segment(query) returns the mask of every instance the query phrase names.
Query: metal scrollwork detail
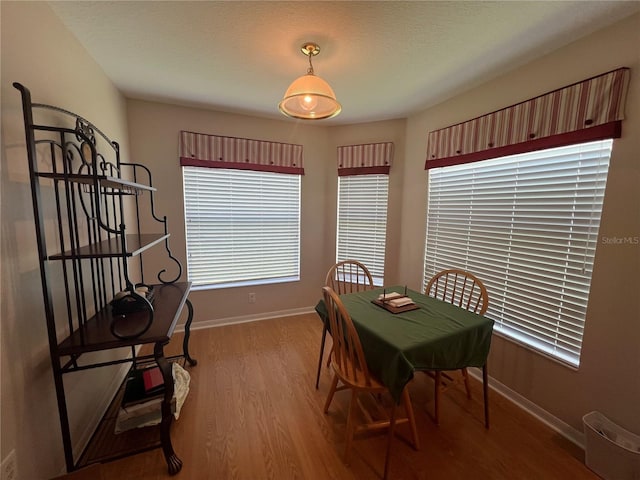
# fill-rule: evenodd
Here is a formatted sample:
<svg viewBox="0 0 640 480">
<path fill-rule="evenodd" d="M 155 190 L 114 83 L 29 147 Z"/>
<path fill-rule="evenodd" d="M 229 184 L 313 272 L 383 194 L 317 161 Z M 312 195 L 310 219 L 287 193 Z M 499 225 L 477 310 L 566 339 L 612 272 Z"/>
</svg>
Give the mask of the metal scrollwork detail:
<svg viewBox="0 0 640 480">
<path fill-rule="evenodd" d="M 76 118 L 76 125 L 75 129 L 77 133 L 76 132 L 76 137 L 78 141 L 82 141 L 88 138 L 95 146 L 96 142 L 95 135 L 93 125 L 79 118 Z"/>
<path fill-rule="evenodd" d="M 75 147 L 75 144 L 71 143 L 72 144 L 66 143 L 67 148 L 64 154 L 64 160 L 65 160 L 67 164 L 67 168 L 71 171 L 75 156 L 73 152 L 69 147 L 69 145 Z"/>
<path fill-rule="evenodd" d="M 115 176 L 119 176 L 119 172 L 117 167 L 111 162 L 106 161 L 106 160 L 103 155 L 99 154 L 97 154 L 97 158 L 99 162 L 99 166 L 100 170 L 104 173 L 111 172 L 111 174 Z"/>
</svg>

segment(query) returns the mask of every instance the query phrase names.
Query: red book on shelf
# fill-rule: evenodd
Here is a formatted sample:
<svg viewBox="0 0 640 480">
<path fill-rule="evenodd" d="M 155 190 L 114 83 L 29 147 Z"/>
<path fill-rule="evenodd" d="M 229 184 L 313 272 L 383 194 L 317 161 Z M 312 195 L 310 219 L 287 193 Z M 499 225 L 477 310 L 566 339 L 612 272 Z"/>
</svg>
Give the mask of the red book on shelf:
<svg viewBox="0 0 640 480">
<path fill-rule="evenodd" d="M 162 388 L 164 384 L 162 373 L 159 367 L 155 366 L 157 367 L 150 368 L 143 371 L 143 378 L 145 393 L 149 393 L 157 390 Z"/>
</svg>

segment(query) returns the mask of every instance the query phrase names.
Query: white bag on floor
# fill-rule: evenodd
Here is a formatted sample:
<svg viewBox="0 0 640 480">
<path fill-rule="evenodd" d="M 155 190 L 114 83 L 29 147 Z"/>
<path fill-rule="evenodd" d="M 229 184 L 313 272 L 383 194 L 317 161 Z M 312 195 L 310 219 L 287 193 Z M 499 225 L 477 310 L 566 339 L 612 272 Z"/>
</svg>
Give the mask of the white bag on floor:
<svg viewBox="0 0 640 480">
<path fill-rule="evenodd" d="M 161 407 L 163 401 L 163 397 L 157 397 L 146 402 L 126 407 L 122 407 L 119 409 L 115 427 L 116 434 L 135 428 L 140 428 L 159 424 L 162 420 Z M 188 372 L 180 365 L 176 362 L 172 362 L 172 374 L 174 382 L 174 393 L 171 403 L 171 410 L 176 420 L 179 418 L 180 411 L 189 392 L 190 376 Z"/>
</svg>

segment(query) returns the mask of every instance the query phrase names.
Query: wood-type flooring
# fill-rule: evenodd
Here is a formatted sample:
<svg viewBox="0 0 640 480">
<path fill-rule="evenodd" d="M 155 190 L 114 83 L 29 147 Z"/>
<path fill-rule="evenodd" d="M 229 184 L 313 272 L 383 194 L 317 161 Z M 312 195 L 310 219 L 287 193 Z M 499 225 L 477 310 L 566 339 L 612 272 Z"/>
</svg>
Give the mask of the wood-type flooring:
<svg viewBox="0 0 640 480">
<path fill-rule="evenodd" d="M 314 313 L 192 331 L 190 350 L 198 365 L 188 369 L 191 375 L 190 391 L 179 418 L 172 426 L 172 440 L 175 451 L 183 462 L 183 469 L 174 477 L 169 477 L 161 448 L 118 460 L 85 468 L 60 478 L 67 480 L 156 480 L 172 478 L 179 480 L 260 480 L 264 479 L 283 480 L 365 480 L 382 478 L 387 436 L 378 434 L 355 440 L 350 466 L 343 463 L 345 423 L 349 392 L 338 392 L 328 414 L 323 413 L 323 405 L 331 380 L 331 370 L 323 366 L 319 390 L 314 387 L 322 323 Z M 393 443 L 389 479 L 409 480 L 535 480 L 598 479 L 585 465 L 582 450 L 495 392 L 490 392 L 491 425 L 488 431 L 484 426 L 481 384 L 472 379 L 473 399 L 467 400 L 462 385 L 443 393 L 439 427 L 433 423 L 433 380 L 426 375 L 418 374 L 409 386 L 422 448 L 417 452 L 402 438 L 408 435 L 408 425 L 398 426 L 398 436 Z M 179 353 L 183 336 L 177 333 L 168 348 L 168 353 Z"/>
</svg>

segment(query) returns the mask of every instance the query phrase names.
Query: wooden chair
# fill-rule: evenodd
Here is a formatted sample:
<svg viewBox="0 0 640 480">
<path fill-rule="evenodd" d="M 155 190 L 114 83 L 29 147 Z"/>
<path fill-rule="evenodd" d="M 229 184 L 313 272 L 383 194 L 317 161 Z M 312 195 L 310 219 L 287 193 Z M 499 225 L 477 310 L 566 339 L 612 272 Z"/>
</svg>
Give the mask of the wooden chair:
<svg viewBox="0 0 640 480">
<path fill-rule="evenodd" d="M 349 463 L 351 449 L 354 437 L 357 433 L 388 429 L 388 437 L 383 478 L 387 479 L 390 452 L 396 424 L 401 423 L 409 423 L 413 441 L 414 449 L 419 450 L 419 444 L 412 406 L 407 387 L 402 391 L 402 400 L 406 413 L 406 417 L 396 418 L 397 402 L 392 401 L 391 413 L 389 416 L 379 401 L 388 389 L 370 374 L 358 334 L 352 321 L 337 293 L 326 285 L 323 289 L 323 296 L 328 312 L 330 327 L 334 344 L 332 355 L 331 364 L 334 374 L 330 390 L 325 403 L 324 412 L 327 413 L 336 391 L 346 389 L 351 390 L 351 397 L 349 405 L 346 428 L 346 444 L 344 456 L 345 463 Z M 380 414 L 381 420 L 373 420 L 372 416 L 364 407 L 359 398 L 362 393 L 373 394 L 372 398 Z M 354 418 L 359 407 L 367 422 L 356 426 Z M 343 383 L 338 387 L 338 382 Z"/>
<path fill-rule="evenodd" d="M 488 308 L 489 302 L 487 291 L 484 285 L 475 275 L 460 269 L 448 269 L 439 272 L 432 277 L 425 287 L 425 294 L 453 304 L 472 312 L 480 314 L 484 314 Z M 440 393 L 454 383 L 454 379 L 445 371 L 425 372 L 434 379 L 435 384 L 434 417 L 435 423 L 439 424 L 439 409 Z M 485 424 L 488 429 L 488 404 L 486 367 L 486 363 L 483 367 L 485 418 Z M 468 399 L 471 395 L 467 369 L 463 368 L 461 373 Z"/>
<path fill-rule="evenodd" d="M 331 267 L 326 276 L 325 284 L 339 295 L 347 293 L 353 293 L 374 288 L 372 276 L 366 266 L 360 262 L 355 260 L 346 260 L 337 263 Z M 328 326 L 325 320 L 323 328 L 317 371 L 316 382 L 316 389 L 318 389 L 323 356 Z M 326 365 L 328 366 L 330 362 L 330 357 Z"/>
</svg>

